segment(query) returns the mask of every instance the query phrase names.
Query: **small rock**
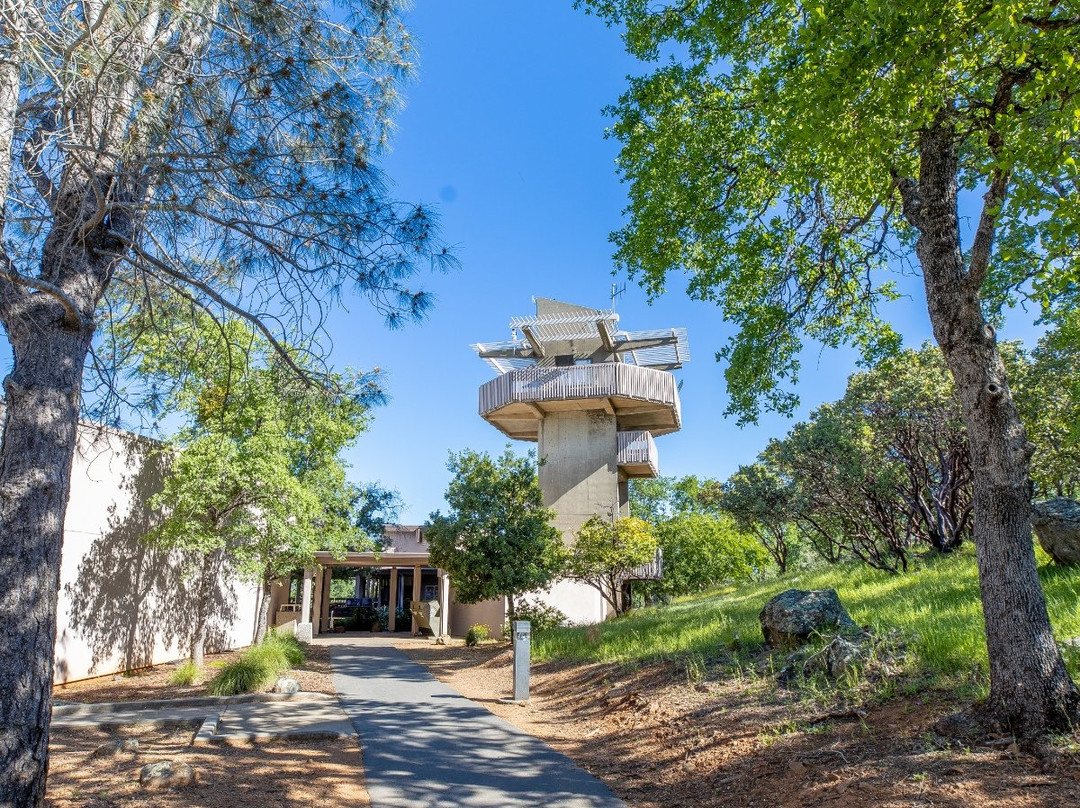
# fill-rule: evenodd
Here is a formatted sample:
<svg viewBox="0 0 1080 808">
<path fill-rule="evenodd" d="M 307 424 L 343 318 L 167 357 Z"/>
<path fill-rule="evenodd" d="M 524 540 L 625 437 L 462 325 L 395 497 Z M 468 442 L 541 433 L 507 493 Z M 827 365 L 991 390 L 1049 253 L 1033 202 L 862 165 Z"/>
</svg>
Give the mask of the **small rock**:
<svg viewBox="0 0 1080 808">
<path fill-rule="evenodd" d="M 164 788 L 181 788 L 192 785 L 196 780 L 195 770 L 187 763 L 165 760 L 145 765 L 140 770 L 139 781 L 142 786 L 149 789 Z"/>
<path fill-rule="evenodd" d="M 114 757 L 124 752 L 135 753 L 139 752 L 139 742 L 137 738 L 127 738 L 118 740 L 110 741 L 99 746 L 91 752 L 90 758 L 94 759 L 108 757 Z"/>
<path fill-rule="evenodd" d="M 273 688 L 273 693 L 286 694 L 294 694 L 300 691 L 299 682 L 295 679 L 287 677 L 283 677 L 278 679 Z"/>
<path fill-rule="evenodd" d="M 807 771 L 807 767 L 800 761 L 792 759 L 788 764 L 788 769 L 795 774 L 802 774 Z"/>
<path fill-rule="evenodd" d="M 826 667 L 829 677 L 838 678 L 864 660 L 867 652 L 866 646 L 847 639 L 841 636 L 836 636 L 829 645 L 826 655 Z"/>
<path fill-rule="evenodd" d="M 441 635 L 436 638 L 435 643 L 437 645 L 447 645 L 446 636 Z"/>
</svg>

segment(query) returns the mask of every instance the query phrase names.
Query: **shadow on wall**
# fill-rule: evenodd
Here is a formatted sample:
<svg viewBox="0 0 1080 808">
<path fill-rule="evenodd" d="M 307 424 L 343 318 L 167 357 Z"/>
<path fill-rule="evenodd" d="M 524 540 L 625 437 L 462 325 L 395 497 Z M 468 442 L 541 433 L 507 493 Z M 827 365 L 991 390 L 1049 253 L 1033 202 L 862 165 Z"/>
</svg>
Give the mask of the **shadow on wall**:
<svg viewBox="0 0 1080 808">
<path fill-rule="evenodd" d="M 156 548 L 143 538 L 156 517 L 146 503 L 160 490 L 170 462 L 166 453 L 154 450 L 160 445 L 138 436 L 111 431 L 108 448 L 99 455 L 87 457 L 101 443 L 98 435 L 83 458 L 92 468 L 95 463 L 123 462 L 118 492 L 114 481 L 102 493 L 115 499 L 108 507 L 107 523 L 79 561 L 76 577 L 64 585 L 61 601 L 68 600 L 68 629 L 79 636 L 58 638 L 58 648 L 83 643 L 90 651 L 90 676 L 153 665 L 156 650 L 175 649 L 180 656 L 189 653 L 201 591 L 207 592 L 205 645 L 207 653 L 226 648 L 237 608 L 230 582 L 234 577 L 220 553 L 214 561 L 221 566 L 206 587 L 199 585 L 199 567 L 203 555 Z M 66 658 L 57 659 L 56 679 L 81 678 L 81 671 L 70 669 Z M 119 444 L 120 451 L 109 451 Z"/>
</svg>

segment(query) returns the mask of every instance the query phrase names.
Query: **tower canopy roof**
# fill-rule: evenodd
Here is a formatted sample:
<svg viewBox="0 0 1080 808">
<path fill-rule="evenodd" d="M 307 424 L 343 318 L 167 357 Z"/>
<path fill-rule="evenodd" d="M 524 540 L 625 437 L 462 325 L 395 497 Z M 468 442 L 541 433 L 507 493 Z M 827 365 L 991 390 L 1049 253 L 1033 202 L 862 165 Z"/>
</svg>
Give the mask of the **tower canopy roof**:
<svg viewBox="0 0 1080 808">
<path fill-rule="evenodd" d="M 511 340 L 499 342 L 478 343 L 471 346 L 486 362 L 500 374 L 534 365 L 545 366 L 574 363 L 620 362 L 665 370 L 678 368 L 690 359 L 686 329 L 674 328 L 632 332 L 619 329 L 619 316 L 615 311 L 588 308 L 545 298 L 534 298 L 537 315 L 530 317 L 515 317 L 510 320 Z"/>
</svg>

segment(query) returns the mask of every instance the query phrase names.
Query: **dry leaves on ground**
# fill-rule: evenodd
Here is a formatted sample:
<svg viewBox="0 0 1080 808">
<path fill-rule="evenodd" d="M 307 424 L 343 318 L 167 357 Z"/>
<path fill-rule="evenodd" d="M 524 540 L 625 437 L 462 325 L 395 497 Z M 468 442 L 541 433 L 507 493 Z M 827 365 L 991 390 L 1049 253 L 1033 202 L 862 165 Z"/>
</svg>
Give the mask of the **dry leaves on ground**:
<svg viewBox="0 0 1080 808">
<path fill-rule="evenodd" d="M 959 706 L 939 694 L 894 699 L 882 705 L 823 710 L 791 691 L 778 690 L 771 681 L 739 678 L 691 682 L 668 666 L 570 665 L 543 664 L 532 667 L 532 700 L 523 706 L 498 701 L 512 692 L 511 657 L 505 645 L 474 648 L 403 643 L 399 647 L 461 693 L 559 749 L 607 784 L 633 808 L 715 807 L 808 808 L 812 806 L 896 808 L 934 805 L 949 808 L 1033 808 L 1080 805 L 1080 759 L 1066 754 L 1055 773 L 1043 774 L 1038 761 L 1008 746 L 1008 738 L 966 750 L 948 746 L 932 732 L 936 721 Z"/>
</svg>

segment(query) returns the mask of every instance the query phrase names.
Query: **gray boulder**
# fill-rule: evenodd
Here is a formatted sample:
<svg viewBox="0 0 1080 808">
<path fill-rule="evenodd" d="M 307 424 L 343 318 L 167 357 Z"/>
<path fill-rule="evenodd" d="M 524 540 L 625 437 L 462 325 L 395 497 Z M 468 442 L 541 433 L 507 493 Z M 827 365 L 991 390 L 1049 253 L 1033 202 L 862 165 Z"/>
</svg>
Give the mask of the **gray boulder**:
<svg viewBox="0 0 1080 808">
<path fill-rule="evenodd" d="M 1039 543 L 1046 552 L 1057 564 L 1080 564 L 1080 502 L 1068 498 L 1060 497 L 1037 503 L 1033 506 L 1032 525 Z"/>
<path fill-rule="evenodd" d="M 806 591 L 791 589 L 773 597 L 760 612 L 759 617 L 766 645 L 776 648 L 793 648 L 802 645 L 814 634 L 820 634 L 838 630 L 843 633 L 859 630 L 841 604 L 835 589 Z"/>
<path fill-rule="evenodd" d="M 187 763 L 165 760 L 144 765 L 140 770 L 139 781 L 142 786 L 147 789 L 170 788 L 182 788 L 194 784 L 196 780 L 195 770 Z"/>
<path fill-rule="evenodd" d="M 300 687 L 298 682 L 295 678 L 283 677 L 277 680 L 273 689 L 273 693 L 284 694 L 294 694 L 300 691 Z"/>
</svg>

